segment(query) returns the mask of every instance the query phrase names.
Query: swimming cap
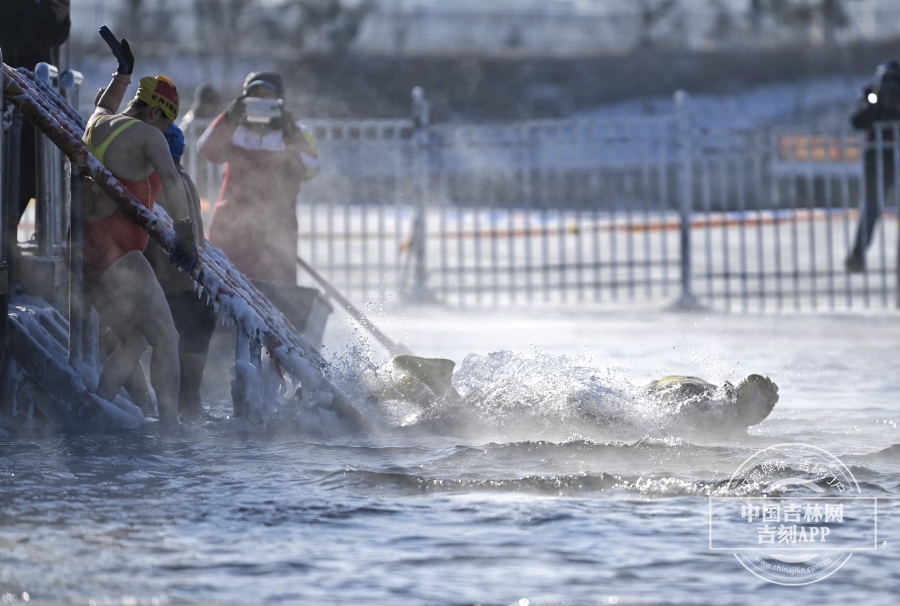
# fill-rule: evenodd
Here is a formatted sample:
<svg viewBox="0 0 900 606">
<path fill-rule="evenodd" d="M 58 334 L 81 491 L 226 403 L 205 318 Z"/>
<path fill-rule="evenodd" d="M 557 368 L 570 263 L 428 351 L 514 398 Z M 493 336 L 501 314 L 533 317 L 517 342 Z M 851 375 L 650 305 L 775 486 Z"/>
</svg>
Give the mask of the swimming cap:
<svg viewBox="0 0 900 606">
<path fill-rule="evenodd" d="M 170 150 L 170 154 L 175 158 L 182 158 L 185 147 L 185 138 L 181 129 L 173 123 L 164 134 Z"/>
<path fill-rule="evenodd" d="M 156 77 L 147 76 L 140 79 L 136 99 L 143 101 L 152 106 L 162 109 L 169 119 L 175 120 L 178 114 L 179 102 L 179 96 L 176 88 L 172 81 L 165 76 L 160 75 Z"/>
</svg>

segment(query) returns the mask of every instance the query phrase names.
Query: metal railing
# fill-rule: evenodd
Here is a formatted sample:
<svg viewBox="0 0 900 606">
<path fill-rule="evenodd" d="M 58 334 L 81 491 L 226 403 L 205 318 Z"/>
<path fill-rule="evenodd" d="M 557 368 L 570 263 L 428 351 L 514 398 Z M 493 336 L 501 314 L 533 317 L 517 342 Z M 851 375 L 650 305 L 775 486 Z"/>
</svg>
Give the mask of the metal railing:
<svg viewBox="0 0 900 606">
<path fill-rule="evenodd" d="M 622 301 L 675 301 L 737 311 L 890 307 L 897 301 L 897 221 L 880 220 L 868 248 L 866 272 L 849 274 L 843 265 L 853 243 L 864 199 L 871 198 L 870 211 L 890 217 L 896 214 L 898 189 L 883 185 L 899 172 L 896 135 L 869 141 L 858 130 L 811 131 L 804 127 L 709 132 L 690 125 L 688 94 L 677 93 L 675 113 L 665 118 L 610 120 L 547 120 L 489 124 L 446 124 L 429 126 L 420 120 L 333 120 L 308 122 L 318 143 L 323 167 L 318 178 L 304 186 L 298 200 L 299 254 L 346 292 L 363 302 L 395 297 L 436 300 L 456 305 Z M 868 152 L 879 157 L 878 179 L 864 179 L 863 159 Z"/>
</svg>

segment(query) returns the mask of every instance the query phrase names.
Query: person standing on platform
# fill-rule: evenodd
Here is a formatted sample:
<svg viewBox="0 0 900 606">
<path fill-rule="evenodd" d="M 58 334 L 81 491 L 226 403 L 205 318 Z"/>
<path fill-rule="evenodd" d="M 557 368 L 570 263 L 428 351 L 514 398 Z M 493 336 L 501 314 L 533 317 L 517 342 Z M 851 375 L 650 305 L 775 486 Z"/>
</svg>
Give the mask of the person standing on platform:
<svg viewBox="0 0 900 606">
<path fill-rule="evenodd" d="M 222 105 L 219 93 L 210 83 L 204 82 L 196 87 L 192 106 L 178 124 L 188 140 L 195 143 L 209 124 L 222 111 Z M 202 212 L 206 213 L 212 207 L 218 194 L 219 186 L 217 172 L 214 166 L 194 154 L 189 154 L 185 162 L 200 195 Z"/>
<path fill-rule="evenodd" d="M 161 288 L 143 253 L 150 236 L 120 211 L 118 204 L 87 177 L 84 186 L 84 271 L 86 297 L 120 340 L 120 344 L 105 362 L 96 391 L 99 397 L 112 400 L 134 370 L 148 344 L 152 347 L 151 382 L 156 393 L 161 425 L 178 425 L 177 408 L 180 371 L 178 352 L 178 334 Z M 188 214 L 183 182 L 174 164 L 164 134 L 177 119 L 179 99 L 175 85 L 165 76 L 141 78 L 136 96 L 120 114 L 119 109 L 133 72 L 134 58 L 126 40 L 118 41 L 104 25 L 99 31 L 120 64 L 88 122 L 83 138 L 88 150 L 150 211 L 159 193 L 164 194 L 175 223 L 178 245 L 171 261 L 191 272 L 197 260 L 194 232 Z"/>
<path fill-rule="evenodd" d="M 221 106 L 219 94 L 216 90 L 210 83 L 204 82 L 197 86 L 195 90 L 193 102 L 191 107 L 179 123 L 179 126 L 183 131 L 190 127 L 192 123 L 198 120 L 208 120 L 216 117 L 221 112 Z"/>
<path fill-rule="evenodd" d="M 297 225 L 296 206 L 301 183 L 315 177 L 319 168 L 317 149 L 312 134 L 283 107 L 284 88 L 281 76 L 274 72 L 252 72 L 245 80 L 242 93 L 213 122 L 198 141 L 199 155 L 216 164 L 226 163 L 222 188 L 209 227 L 209 240 L 222 250 L 233 264 L 250 279 L 278 283 L 296 284 Z"/>
<path fill-rule="evenodd" d="M 866 267 L 865 255 L 886 200 L 895 184 L 894 150 L 897 143 L 894 139 L 893 127 L 875 128 L 877 122 L 900 121 L 900 63 L 894 59 L 880 63 L 876 71 L 874 82 L 863 89 L 857 110 L 850 120 L 854 128 L 867 131 L 867 143 L 864 155 L 865 199 L 853 248 L 845 262 L 846 271 L 853 273 L 864 272 Z M 876 148 L 879 134 L 877 130 L 881 130 L 881 179 L 879 180 L 878 152 Z M 879 190 L 881 186 L 885 199 L 879 205 Z"/>
<path fill-rule="evenodd" d="M 195 290 L 195 284 L 189 275 L 175 267 L 169 260 L 169 256 L 158 243 L 151 241 L 144 252 L 161 286 L 179 336 L 178 348 L 181 373 L 178 403 L 179 416 L 182 421 L 198 420 L 203 411 L 200 398 L 200 389 L 210 343 L 216 324 L 216 313 L 212 304 L 203 296 Z M 185 138 L 180 128 L 173 124 L 165 134 L 173 160 L 184 185 L 188 214 L 194 226 L 196 248 L 203 248 L 205 244 L 199 194 L 190 176 L 180 164 L 185 147 Z M 168 211 L 170 206 L 164 196 L 159 196 L 156 202 Z"/>
</svg>

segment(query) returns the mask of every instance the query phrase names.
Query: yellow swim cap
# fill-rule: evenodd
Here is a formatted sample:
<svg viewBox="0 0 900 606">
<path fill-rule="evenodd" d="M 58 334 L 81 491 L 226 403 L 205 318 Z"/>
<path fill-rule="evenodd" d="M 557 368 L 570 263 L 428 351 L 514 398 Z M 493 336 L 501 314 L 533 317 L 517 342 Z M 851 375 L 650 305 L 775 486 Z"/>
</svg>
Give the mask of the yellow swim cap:
<svg viewBox="0 0 900 606">
<path fill-rule="evenodd" d="M 168 118 L 174 121 L 178 115 L 179 103 L 179 96 L 176 88 L 173 82 L 166 76 L 160 75 L 155 77 L 148 76 L 140 79 L 136 98 L 147 103 L 151 106 L 161 108 Z"/>
</svg>

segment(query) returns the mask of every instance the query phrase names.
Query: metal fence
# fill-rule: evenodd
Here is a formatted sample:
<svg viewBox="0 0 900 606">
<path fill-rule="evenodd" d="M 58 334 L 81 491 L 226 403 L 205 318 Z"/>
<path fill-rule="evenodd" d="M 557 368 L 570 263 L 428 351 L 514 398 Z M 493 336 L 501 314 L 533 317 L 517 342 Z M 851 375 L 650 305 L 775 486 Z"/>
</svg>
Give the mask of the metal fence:
<svg viewBox="0 0 900 606">
<path fill-rule="evenodd" d="M 879 179 L 868 184 L 879 214 L 895 216 L 898 190 L 882 185 L 900 171 L 900 154 L 891 153 L 899 138 L 886 135 L 870 143 L 856 131 L 815 132 L 791 128 L 709 133 L 692 127 L 687 113 L 688 95 L 679 92 L 674 115 L 662 118 L 617 120 L 546 120 L 496 124 L 427 126 L 427 120 L 359 121 L 310 121 L 324 166 L 319 177 L 304 187 L 298 205 L 300 255 L 356 300 L 372 302 L 392 297 L 431 299 L 455 305 L 624 301 L 680 301 L 736 311 L 889 307 L 897 302 L 897 220 L 880 220 L 869 246 L 866 272 L 850 274 L 844 268 L 867 192 L 862 159 L 866 152 L 878 156 Z M 189 154 L 189 168 L 208 175 L 209 195 L 214 196 L 216 170 Z"/>
</svg>

